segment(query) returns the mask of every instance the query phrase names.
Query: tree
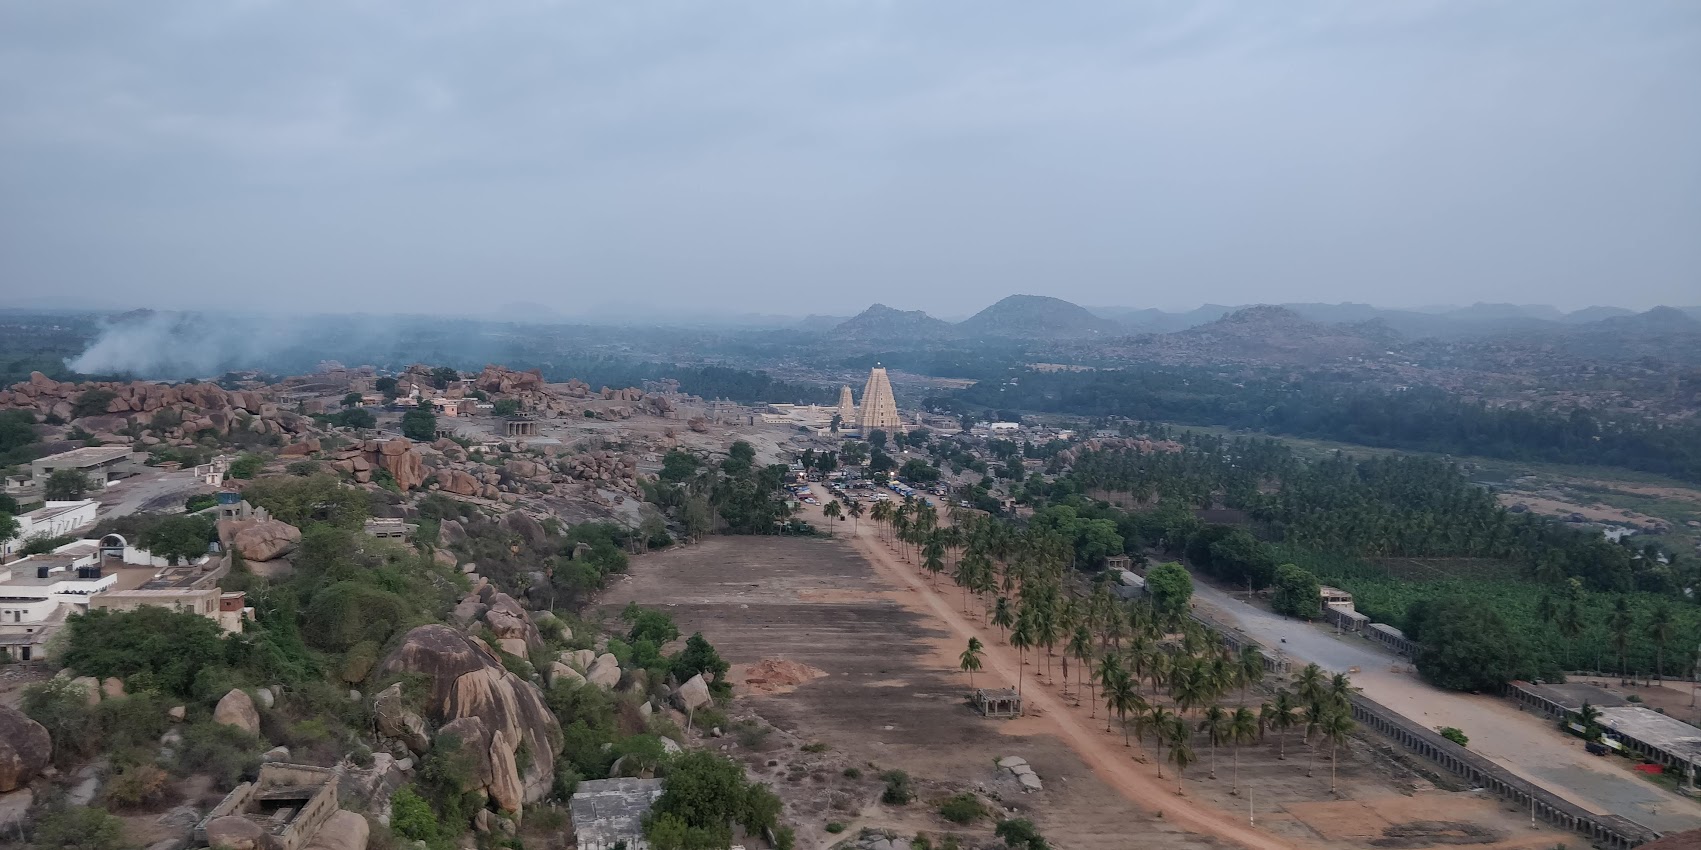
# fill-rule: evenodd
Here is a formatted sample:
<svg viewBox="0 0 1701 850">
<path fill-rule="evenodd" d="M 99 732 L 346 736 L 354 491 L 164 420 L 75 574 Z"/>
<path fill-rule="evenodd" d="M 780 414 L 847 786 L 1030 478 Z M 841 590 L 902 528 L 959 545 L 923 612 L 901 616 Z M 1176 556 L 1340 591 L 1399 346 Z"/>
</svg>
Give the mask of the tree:
<svg viewBox="0 0 1701 850">
<path fill-rule="evenodd" d="M 401 421 L 401 428 L 402 434 L 410 439 L 423 442 L 428 442 L 436 440 L 436 417 L 429 409 L 415 409 L 404 414 Z"/>
<path fill-rule="evenodd" d="M 1176 766 L 1178 783 L 1178 795 L 1183 793 L 1184 770 L 1197 761 L 1196 756 L 1191 746 L 1191 731 L 1185 721 L 1178 717 L 1172 721 L 1169 733 L 1170 754 L 1168 759 Z"/>
<path fill-rule="evenodd" d="M 189 696 L 196 676 L 202 669 L 223 663 L 222 634 L 217 622 L 197 614 L 150 606 L 123 613 L 99 609 L 71 616 L 67 621 L 68 639 L 63 663 L 81 674 L 98 678 L 116 677 L 126 679 L 142 673 L 163 692 L 178 696 Z"/>
<path fill-rule="evenodd" d="M 1419 672 L 1430 683 L 1443 688 L 1464 691 L 1495 691 L 1517 676 L 1523 658 L 1522 643 L 1493 606 L 1482 599 L 1460 596 L 1451 596 L 1417 604 L 1408 613 L 1408 637 L 1417 643 L 1414 661 Z"/>
<path fill-rule="evenodd" d="M 740 765 L 716 753 L 692 749 L 672 759 L 664 768 L 664 791 L 652 808 L 652 820 L 645 828 L 653 847 L 676 849 L 727 846 L 732 838 L 731 824 L 736 820 L 747 825 L 778 816 L 772 806 L 752 792 Z"/>
<path fill-rule="evenodd" d="M 1668 602 L 1661 600 L 1650 613 L 1646 628 L 1648 637 L 1654 641 L 1656 649 L 1656 673 L 1659 679 L 1663 681 L 1663 655 L 1675 633 L 1675 623 L 1672 608 Z"/>
<path fill-rule="evenodd" d="M 984 647 L 976 637 L 970 636 L 967 647 L 960 655 L 960 668 L 969 674 L 971 689 L 973 686 L 973 674 L 982 669 L 982 659 Z"/>
<path fill-rule="evenodd" d="M 521 404 L 517 399 L 498 399 L 493 404 L 493 413 L 497 416 L 506 418 L 518 415 L 522 409 Z"/>
<path fill-rule="evenodd" d="M 1621 595 L 1615 600 L 1613 610 L 1608 618 L 1607 625 L 1613 647 L 1618 657 L 1618 670 L 1621 675 L 1629 671 L 1626 660 L 1627 648 L 1630 634 L 1634 626 L 1634 617 L 1630 610 L 1627 596 Z"/>
<path fill-rule="evenodd" d="M 1186 610 L 1192 593 L 1191 577 L 1179 563 L 1169 562 L 1156 565 L 1149 570 L 1146 578 L 1148 591 L 1153 599 L 1153 606 L 1158 612 L 1173 616 Z"/>
<path fill-rule="evenodd" d="M 1213 704 L 1206 709 L 1198 726 L 1198 730 L 1205 733 L 1210 747 L 1210 759 L 1209 778 L 1215 778 L 1215 757 L 1218 744 L 1233 743 L 1233 715 L 1218 705 Z"/>
<path fill-rule="evenodd" d="M 1331 793 L 1336 791 L 1336 770 L 1338 749 L 1349 742 L 1351 732 L 1355 725 L 1349 710 L 1343 707 L 1336 707 L 1326 714 L 1319 725 L 1319 730 L 1331 746 L 1330 764 L 1331 768 Z"/>
<path fill-rule="evenodd" d="M 1307 620 L 1316 619 L 1320 609 L 1320 583 L 1314 574 L 1293 564 L 1282 564 L 1276 568 L 1271 601 L 1273 609 L 1279 613 Z"/>
<path fill-rule="evenodd" d="M 362 394 L 358 392 L 350 392 L 344 396 L 341 402 L 341 406 L 345 408 L 352 408 L 360 406 L 362 402 Z"/>
<path fill-rule="evenodd" d="M 231 463 L 229 467 L 229 474 L 232 478 L 245 480 L 252 479 L 264 469 L 265 457 L 252 453 L 244 453 Z"/>
<path fill-rule="evenodd" d="M 865 435 L 866 442 L 875 449 L 883 451 L 887 443 L 888 437 L 887 433 L 881 429 L 871 429 L 869 434 Z"/>
<path fill-rule="evenodd" d="M 1287 730 L 1297 724 L 1299 707 L 1290 691 L 1283 689 L 1278 691 L 1273 702 L 1265 703 L 1261 710 L 1261 718 L 1264 725 L 1281 733 L 1278 760 L 1285 760 L 1285 743 Z"/>
<path fill-rule="evenodd" d="M 823 506 L 823 515 L 829 522 L 829 530 L 832 534 L 832 522 L 842 519 L 843 513 L 843 509 L 840 502 L 833 500 Z"/>
<path fill-rule="evenodd" d="M 171 565 L 176 565 L 183 560 L 192 560 L 208 553 L 209 545 L 216 537 L 215 521 L 209 516 L 181 514 L 165 517 L 143 534 L 139 542 L 154 555 L 166 558 Z"/>
<path fill-rule="evenodd" d="M 116 395 L 111 391 L 103 389 L 90 389 L 80 394 L 73 406 L 73 418 L 79 418 L 91 416 L 98 416 L 106 414 L 112 401 L 116 400 Z"/>
<path fill-rule="evenodd" d="M 387 396 L 393 397 L 397 394 L 398 384 L 397 380 L 392 377 L 380 377 L 375 383 L 375 388 L 378 392 Z"/>
<path fill-rule="evenodd" d="M 49 501 L 73 501 L 83 499 L 92 486 L 89 479 L 82 471 L 75 469 L 57 469 L 49 475 L 44 487 L 44 498 Z"/>
<path fill-rule="evenodd" d="M 128 846 L 124 840 L 125 826 L 123 821 L 101 809 L 84 806 L 68 806 L 44 815 L 36 826 L 32 846 L 51 850 L 120 850 Z"/>
<path fill-rule="evenodd" d="M 904 463 L 898 471 L 899 478 L 921 484 L 929 484 L 937 482 L 940 477 L 940 470 L 919 459 L 910 459 Z"/>
<path fill-rule="evenodd" d="M 1234 711 L 1229 721 L 1229 741 L 1233 746 L 1233 778 L 1230 791 L 1231 795 L 1238 795 L 1238 752 L 1242 745 L 1253 742 L 1258 739 L 1262 732 L 1262 724 L 1258 715 L 1246 706 L 1241 706 Z"/>
</svg>

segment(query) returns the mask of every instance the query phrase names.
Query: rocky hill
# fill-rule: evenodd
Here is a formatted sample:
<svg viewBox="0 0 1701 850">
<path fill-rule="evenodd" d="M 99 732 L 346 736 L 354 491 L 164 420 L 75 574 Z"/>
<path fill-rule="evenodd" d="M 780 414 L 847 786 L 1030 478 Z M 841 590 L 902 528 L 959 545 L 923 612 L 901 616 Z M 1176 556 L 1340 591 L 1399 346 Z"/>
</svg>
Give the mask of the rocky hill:
<svg viewBox="0 0 1701 850">
<path fill-rule="evenodd" d="M 957 330 L 965 336 L 1034 339 L 1076 338 L 1097 336 L 1110 337 L 1126 333 L 1119 323 L 1099 316 L 1076 304 L 1049 296 L 1013 295 L 1003 299 L 956 325 Z"/>
<path fill-rule="evenodd" d="M 901 311 L 877 302 L 858 315 L 837 325 L 832 331 L 832 336 L 839 340 L 873 342 L 904 342 L 919 343 L 942 338 L 955 338 L 958 334 L 957 328 L 950 323 L 933 317 L 922 311 Z"/>
<path fill-rule="evenodd" d="M 1306 365 L 1334 362 L 1351 357 L 1372 358 L 1399 344 L 1400 336 L 1378 321 L 1334 325 L 1310 320 L 1287 308 L 1269 304 L 1239 309 L 1215 321 L 1174 333 L 1141 337 L 1134 345 L 1144 355 L 1171 362 L 1208 363 L 1256 362 L 1265 364 Z"/>
</svg>

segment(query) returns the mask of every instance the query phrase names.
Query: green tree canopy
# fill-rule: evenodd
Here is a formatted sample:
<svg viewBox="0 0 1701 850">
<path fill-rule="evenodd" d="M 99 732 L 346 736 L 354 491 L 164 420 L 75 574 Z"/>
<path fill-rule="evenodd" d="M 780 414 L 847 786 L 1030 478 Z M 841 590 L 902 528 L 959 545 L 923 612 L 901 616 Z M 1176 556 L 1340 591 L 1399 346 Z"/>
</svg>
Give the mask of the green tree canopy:
<svg viewBox="0 0 1701 850">
<path fill-rule="evenodd" d="M 1463 691 L 1495 690 L 1518 676 L 1523 660 L 1522 641 L 1508 626 L 1499 611 L 1484 600 L 1463 596 L 1450 596 L 1416 604 L 1408 613 L 1406 636 L 1418 644 L 1414 659 L 1419 672 L 1427 681 L 1439 687 Z"/>
<path fill-rule="evenodd" d="M 217 538 L 214 519 L 210 516 L 182 514 L 165 517 L 143 534 L 139 542 L 154 555 L 165 558 L 174 565 L 181 561 L 188 561 L 207 554 L 210 543 Z"/>
<path fill-rule="evenodd" d="M 128 679 L 138 674 L 147 674 L 147 680 L 165 693 L 189 697 L 197 672 L 220 663 L 224 655 L 218 623 L 202 615 L 149 606 L 123 613 L 99 609 L 68 618 L 68 641 L 63 663 L 80 674 L 99 678 L 116 677 Z"/>
<path fill-rule="evenodd" d="M 403 435 L 411 439 L 424 442 L 434 441 L 436 437 L 436 417 L 430 410 L 421 408 L 409 411 L 402 416 L 401 429 Z"/>
<path fill-rule="evenodd" d="M 295 476 L 269 476 L 252 481 L 243 491 L 244 498 L 252 504 L 266 508 L 274 518 L 301 528 L 317 523 L 323 523 L 346 529 L 360 529 L 369 514 L 367 495 L 361 491 L 343 486 L 335 475 L 325 473 L 305 477 Z"/>
<path fill-rule="evenodd" d="M 90 389 L 80 394 L 73 406 L 73 418 L 79 418 L 89 416 L 99 416 L 107 413 L 109 406 L 116 396 L 113 392 L 103 389 Z"/>
<path fill-rule="evenodd" d="M 82 471 L 75 469 L 57 469 L 49 475 L 44 487 L 44 499 L 52 501 L 70 501 L 82 499 L 92 487 L 88 478 Z"/>
<path fill-rule="evenodd" d="M 1160 563 L 1151 568 L 1146 575 L 1147 588 L 1153 600 L 1153 605 L 1156 610 L 1169 614 L 1175 614 L 1186 610 L 1193 591 L 1191 578 L 1186 569 L 1177 562 Z"/>
<path fill-rule="evenodd" d="M 1279 613 L 1308 620 L 1314 619 L 1320 614 L 1320 582 L 1314 574 L 1293 564 L 1282 564 L 1276 568 L 1272 601 L 1272 608 Z"/>
</svg>

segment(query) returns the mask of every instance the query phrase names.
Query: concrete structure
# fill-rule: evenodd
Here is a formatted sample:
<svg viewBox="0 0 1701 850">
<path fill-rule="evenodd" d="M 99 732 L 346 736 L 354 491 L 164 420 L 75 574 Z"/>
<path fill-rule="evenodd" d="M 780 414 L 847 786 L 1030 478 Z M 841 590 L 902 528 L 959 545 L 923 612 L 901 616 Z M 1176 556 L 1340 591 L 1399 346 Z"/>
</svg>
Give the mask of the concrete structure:
<svg viewBox="0 0 1701 850">
<path fill-rule="evenodd" d="M 1621 850 L 1636 847 L 1659 837 L 1656 831 L 1618 815 L 1596 815 L 1513 774 L 1487 758 L 1449 741 L 1438 734 L 1361 695 L 1354 695 L 1350 699 L 1354 719 L 1362 725 L 1385 736 L 1408 750 L 1433 762 L 1471 785 L 1506 799 L 1521 812 L 1529 812 L 1531 817 L 1577 833 L 1597 846 Z"/>
<path fill-rule="evenodd" d="M 1411 657 L 1415 649 L 1415 644 L 1404 635 L 1402 630 L 1386 624 L 1376 623 L 1371 623 L 1362 631 L 1365 636 L 1382 644 L 1391 650 L 1403 656 Z"/>
<path fill-rule="evenodd" d="M 99 563 L 100 549 L 91 541 L 77 541 L 58 548 L 55 552 L 23 558 L 0 570 L 0 651 L 14 660 L 30 660 L 40 657 L 48 640 L 69 615 L 87 610 L 90 598 L 116 583 L 116 575 L 103 574 Z"/>
<path fill-rule="evenodd" d="M 1343 631 L 1354 632 L 1361 632 L 1369 623 L 1369 618 L 1349 607 L 1325 606 L 1322 611 L 1322 617 L 1324 621 L 1332 624 Z"/>
<path fill-rule="evenodd" d="M 239 817 L 260 826 L 266 837 L 265 847 L 281 850 L 300 850 L 311 841 L 324 823 L 338 811 L 338 775 L 333 769 L 286 763 L 274 763 L 261 766 L 256 781 L 239 784 L 196 825 L 194 832 L 199 847 L 207 844 L 207 824 L 221 817 Z"/>
<path fill-rule="evenodd" d="M 1351 610 L 1354 606 L 1354 601 L 1351 593 L 1331 586 L 1323 585 L 1319 587 L 1320 604 L 1324 609 L 1333 606 L 1345 607 Z"/>
<path fill-rule="evenodd" d="M 55 471 L 70 469 L 82 472 L 88 479 L 92 487 L 104 487 L 108 481 L 135 474 L 138 467 L 128 446 L 97 446 L 80 448 L 38 459 L 31 463 L 31 476 L 43 483 Z"/>
<path fill-rule="evenodd" d="M 847 385 L 842 385 L 836 412 L 840 420 L 840 428 L 847 429 L 857 427 L 860 423 L 856 405 L 854 401 L 851 388 Z"/>
<path fill-rule="evenodd" d="M 532 419 L 517 419 L 506 420 L 504 424 L 504 437 L 536 437 L 539 433 L 537 421 Z"/>
<path fill-rule="evenodd" d="M 874 428 L 890 432 L 904 430 L 905 426 L 899 414 L 886 371 L 882 366 L 877 365 L 872 368 L 863 392 L 858 424 L 862 433 L 867 436 Z"/>
<path fill-rule="evenodd" d="M 603 780 L 581 781 L 568 803 L 578 850 L 611 850 L 622 845 L 629 850 L 646 850 L 649 846 L 643 834 L 643 822 L 654 803 L 663 793 L 663 781 L 658 779 L 617 778 Z"/>
<path fill-rule="evenodd" d="M 363 529 L 366 534 L 373 537 L 385 539 L 406 539 L 411 538 L 418 528 L 417 524 L 407 522 L 400 518 L 373 518 L 366 521 Z"/>
<path fill-rule="evenodd" d="M 983 715 L 989 717 L 1020 717 L 1023 711 L 1021 696 L 1013 688 L 995 689 L 978 689 L 974 691 L 973 701 L 976 708 Z"/>
<path fill-rule="evenodd" d="M 1601 712 L 1598 723 L 1609 746 L 1637 755 L 1648 761 L 1678 769 L 1691 779 L 1701 759 L 1701 729 L 1651 709 L 1633 704 L 1623 698 L 1604 689 L 1588 684 L 1542 685 L 1519 681 L 1508 684 L 1507 694 L 1523 708 L 1534 710 L 1556 720 L 1566 720 L 1587 703 Z"/>
<path fill-rule="evenodd" d="M 18 530 L 14 537 L 0 545 L 0 563 L 8 561 L 34 540 L 67 535 L 95 522 L 99 504 L 93 500 L 72 501 L 48 501 L 43 507 L 17 516 Z"/>
</svg>

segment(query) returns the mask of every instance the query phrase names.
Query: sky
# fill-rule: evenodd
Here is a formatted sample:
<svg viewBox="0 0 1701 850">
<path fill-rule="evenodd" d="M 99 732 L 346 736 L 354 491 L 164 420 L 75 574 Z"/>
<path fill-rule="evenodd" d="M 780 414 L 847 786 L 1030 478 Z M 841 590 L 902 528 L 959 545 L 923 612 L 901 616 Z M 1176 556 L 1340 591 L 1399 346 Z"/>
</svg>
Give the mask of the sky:
<svg viewBox="0 0 1701 850">
<path fill-rule="evenodd" d="M 1053 295 L 1091 306 L 1162 307 L 1304 301 L 1410 306 L 1487 301 L 1636 307 L 1701 303 L 1701 5 L 1692 0 L 1204 3 L 830 0 L 677 2 L 151 0 L 145 3 L 0 0 L 0 305 L 479 313 L 519 303 L 570 316 L 603 310 L 843 316 L 874 302 L 962 317 L 1010 293 Z"/>
</svg>

